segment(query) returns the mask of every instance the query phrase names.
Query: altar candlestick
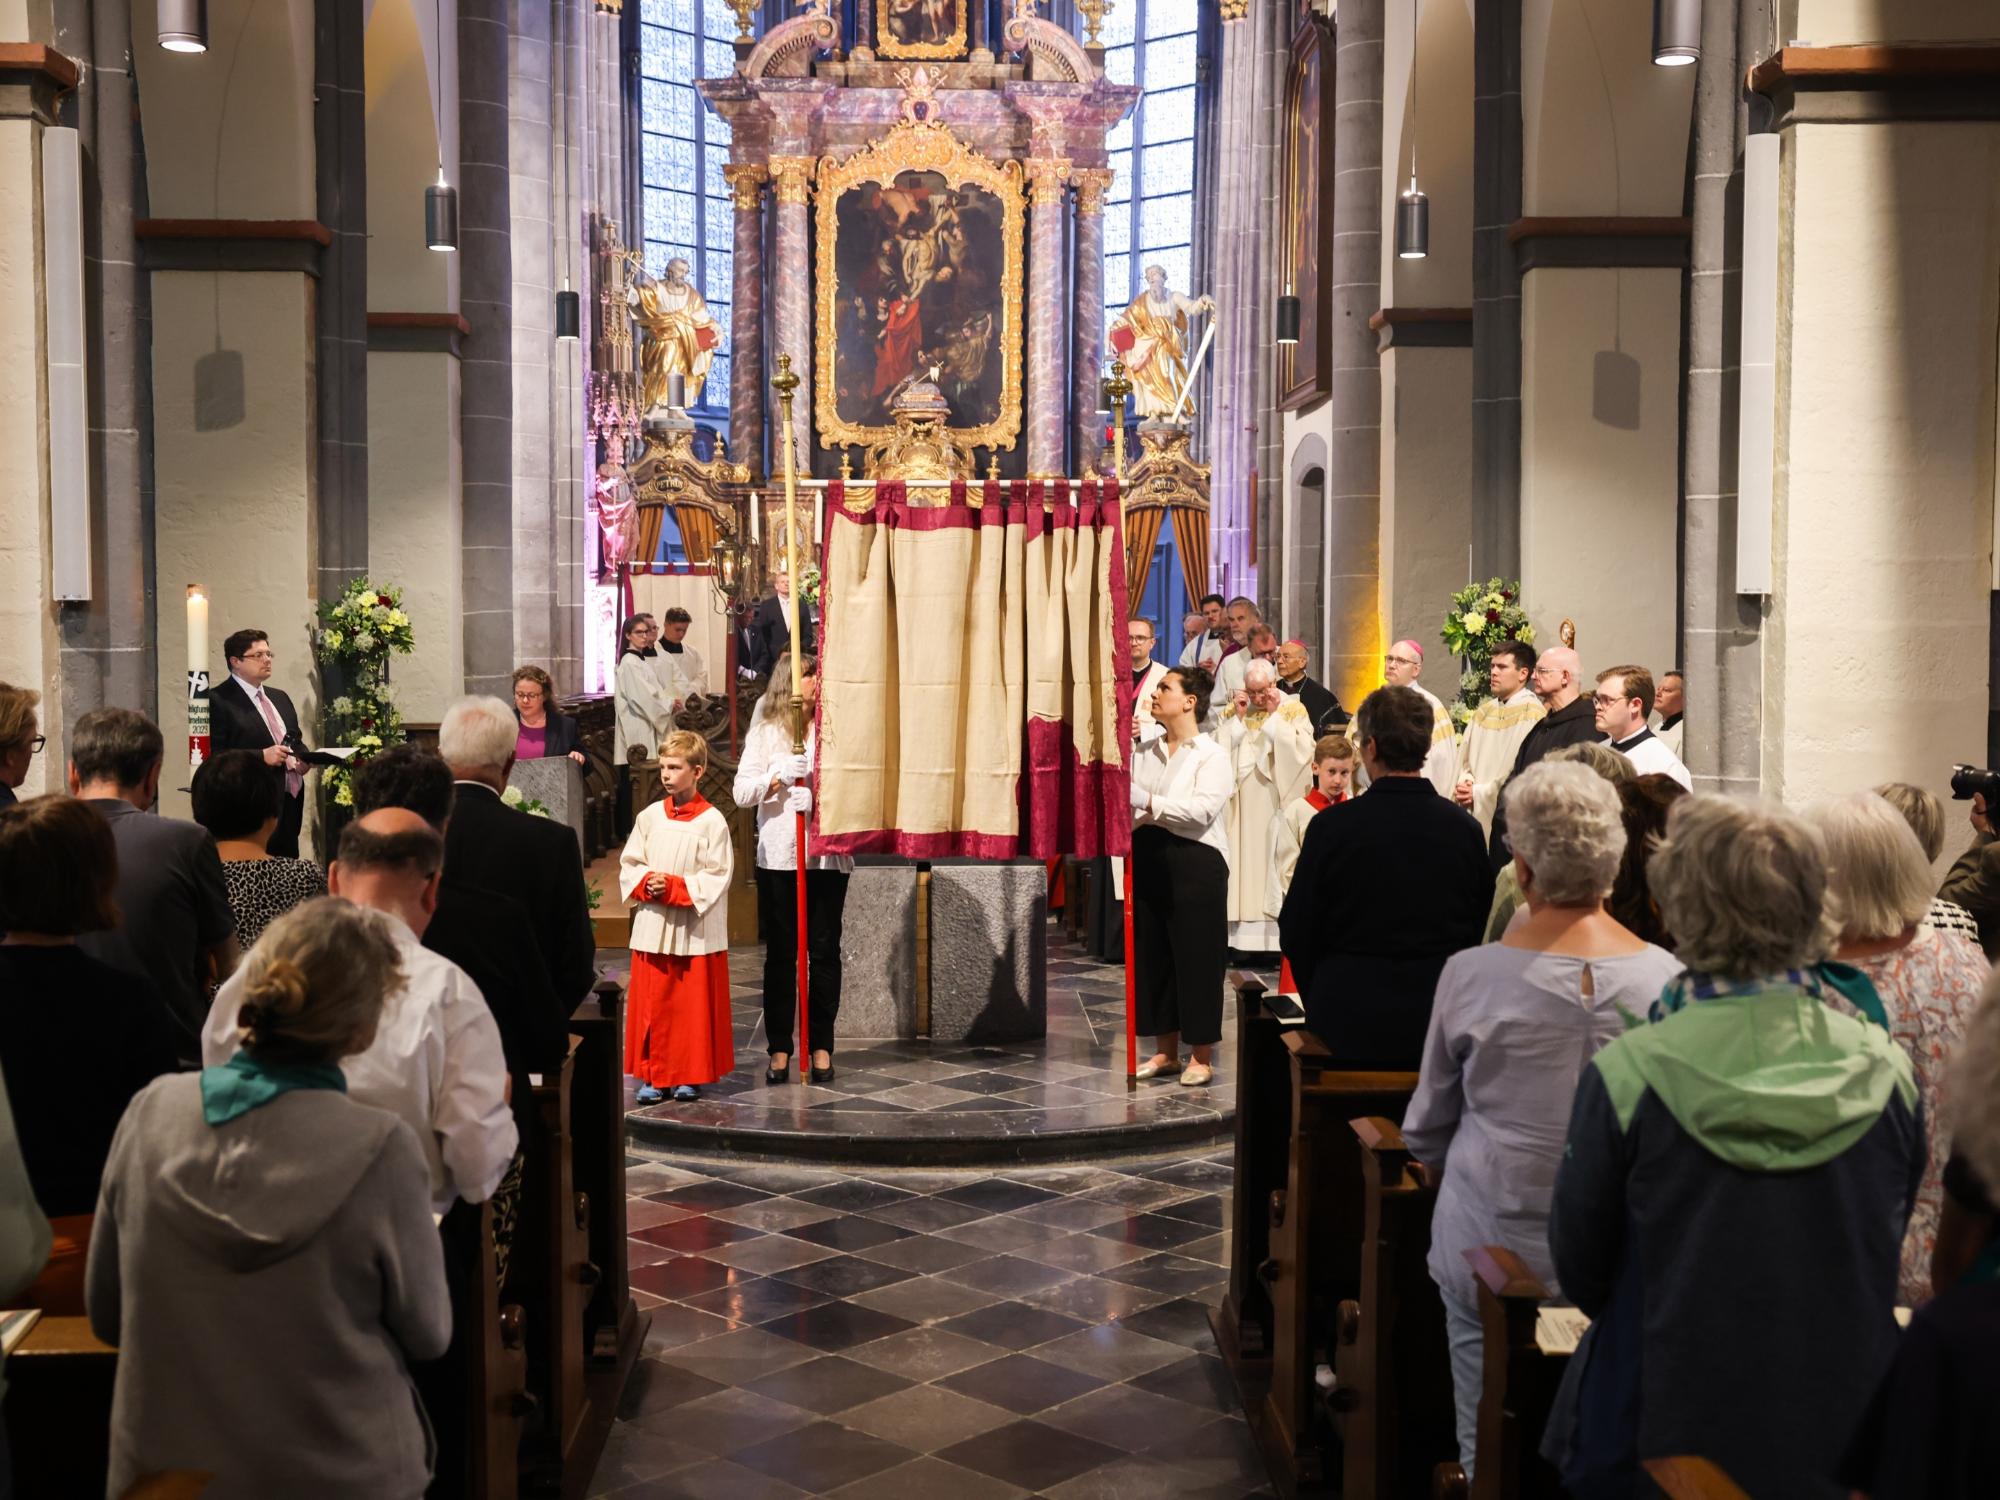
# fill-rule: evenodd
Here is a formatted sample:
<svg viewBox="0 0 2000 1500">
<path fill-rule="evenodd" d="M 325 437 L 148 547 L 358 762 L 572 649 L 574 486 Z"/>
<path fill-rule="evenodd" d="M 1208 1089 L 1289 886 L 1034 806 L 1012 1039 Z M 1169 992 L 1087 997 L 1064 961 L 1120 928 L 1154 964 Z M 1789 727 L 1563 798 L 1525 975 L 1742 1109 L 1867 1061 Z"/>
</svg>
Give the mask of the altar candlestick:
<svg viewBox="0 0 2000 1500">
<path fill-rule="evenodd" d="M 759 494 L 753 492 L 751 496 L 750 515 L 750 538 L 753 545 L 761 542 L 761 520 L 762 500 Z"/>
<path fill-rule="evenodd" d="M 188 764 L 191 770 L 197 768 L 207 759 L 211 744 L 208 691 L 208 642 L 209 602 L 202 585 L 194 584 L 186 589 Z"/>
<path fill-rule="evenodd" d="M 824 498 L 825 492 L 823 488 L 815 491 L 814 510 L 814 532 L 812 544 L 815 549 L 821 546 L 824 535 Z"/>
<path fill-rule="evenodd" d="M 208 646 L 209 602 L 202 586 L 195 584 L 187 586 L 186 597 L 187 650 L 188 669 L 191 675 L 198 674 L 205 678 L 208 668 Z"/>
</svg>

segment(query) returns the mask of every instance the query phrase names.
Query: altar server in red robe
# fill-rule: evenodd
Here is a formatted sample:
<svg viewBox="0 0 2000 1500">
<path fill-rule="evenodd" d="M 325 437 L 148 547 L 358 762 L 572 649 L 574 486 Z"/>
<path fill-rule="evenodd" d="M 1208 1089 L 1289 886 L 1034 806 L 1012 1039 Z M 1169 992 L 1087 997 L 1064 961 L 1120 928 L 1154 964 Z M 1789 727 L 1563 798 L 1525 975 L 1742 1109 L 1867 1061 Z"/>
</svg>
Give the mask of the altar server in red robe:
<svg viewBox="0 0 2000 1500">
<path fill-rule="evenodd" d="M 1274 822 L 1272 842 L 1272 874 L 1267 886 L 1273 908 L 1280 908 L 1289 889 L 1309 822 L 1328 807 L 1348 799 L 1356 758 L 1355 748 L 1343 734 L 1323 735 L 1314 748 L 1313 787 L 1282 810 Z M 1287 961 L 1281 955 L 1280 994 L 1297 994 L 1296 984 Z"/>
<path fill-rule="evenodd" d="M 638 1103 L 658 1103 L 670 1092 L 677 1102 L 699 1098 L 699 1087 L 731 1073 L 734 1063 L 728 976 L 727 891 L 733 876 L 733 852 L 727 821 L 695 790 L 708 760 L 705 740 L 691 731 L 675 731 L 660 745 L 660 772 L 666 798 L 641 812 L 621 856 L 620 887 L 624 899 L 633 905 L 625 1071 L 639 1081 Z"/>
</svg>

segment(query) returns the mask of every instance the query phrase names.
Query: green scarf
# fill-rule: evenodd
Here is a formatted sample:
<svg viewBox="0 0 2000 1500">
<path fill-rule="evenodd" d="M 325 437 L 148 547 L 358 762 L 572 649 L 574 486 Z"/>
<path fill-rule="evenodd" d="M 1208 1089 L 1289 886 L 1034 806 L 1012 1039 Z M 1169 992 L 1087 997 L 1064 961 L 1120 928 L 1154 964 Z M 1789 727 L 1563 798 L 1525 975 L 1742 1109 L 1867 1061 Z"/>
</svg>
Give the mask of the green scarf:
<svg viewBox="0 0 2000 1500">
<path fill-rule="evenodd" d="M 217 1127 L 260 1107 L 287 1092 L 302 1089 L 331 1089 L 346 1093 L 346 1080 L 338 1066 L 330 1063 L 285 1065 L 260 1063 L 246 1051 L 240 1051 L 224 1065 L 201 1070 L 201 1090 L 205 1121 Z"/>
</svg>

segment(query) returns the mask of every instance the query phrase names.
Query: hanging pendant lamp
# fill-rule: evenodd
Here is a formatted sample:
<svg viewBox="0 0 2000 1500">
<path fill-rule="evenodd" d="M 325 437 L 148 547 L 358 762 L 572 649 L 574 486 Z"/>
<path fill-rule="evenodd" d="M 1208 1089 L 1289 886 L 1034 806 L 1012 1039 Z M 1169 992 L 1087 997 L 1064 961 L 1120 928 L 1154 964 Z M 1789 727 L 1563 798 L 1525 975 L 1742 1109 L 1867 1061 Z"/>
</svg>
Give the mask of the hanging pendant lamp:
<svg viewBox="0 0 2000 1500">
<path fill-rule="evenodd" d="M 1301 300 L 1289 289 L 1278 299 L 1276 311 L 1276 343 L 1283 345 L 1294 345 L 1298 342 L 1301 323 Z"/>
<path fill-rule="evenodd" d="M 459 221 L 457 191 L 446 182 L 441 164 L 437 183 L 426 189 L 425 204 L 426 242 L 429 249 L 441 252 L 455 252 L 457 248 Z"/>
<path fill-rule="evenodd" d="M 577 341 L 580 337 L 580 294 L 566 286 L 555 295 L 555 336 L 558 341 Z"/>
<path fill-rule="evenodd" d="M 1402 259 L 1423 259 L 1428 255 L 1428 198 L 1417 186 L 1413 173 L 1409 188 L 1399 195 L 1396 216 L 1396 255 Z"/>
<path fill-rule="evenodd" d="M 183 53 L 198 54 L 208 51 L 207 0 L 159 0 L 157 11 L 157 40 L 162 49 Z"/>
<path fill-rule="evenodd" d="M 1676 67 L 1693 65 L 1700 59 L 1701 0 L 1654 0 L 1653 25 L 1653 61 L 1657 66 Z"/>
</svg>

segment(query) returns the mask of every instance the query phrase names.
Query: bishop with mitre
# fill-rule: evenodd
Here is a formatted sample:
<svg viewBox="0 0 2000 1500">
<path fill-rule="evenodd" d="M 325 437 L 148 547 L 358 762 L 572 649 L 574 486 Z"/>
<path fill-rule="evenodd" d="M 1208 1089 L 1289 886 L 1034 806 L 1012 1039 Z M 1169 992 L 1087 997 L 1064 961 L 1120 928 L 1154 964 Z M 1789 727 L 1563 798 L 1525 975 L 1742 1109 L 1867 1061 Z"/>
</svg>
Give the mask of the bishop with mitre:
<svg viewBox="0 0 2000 1500">
<path fill-rule="evenodd" d="M 676 372 L 686 377 L 685 406 L 697 405 L 721 335 L 701 293 L 688 280 L 690 268 L 688 260 L 678 257 L 668 260 L 664 279 L 655 279 L 641 269 L 626 298 L 646 334 L 642 356 L 642 404 L 647 412 L 668 402 L 669 377 Z"/>
</svg>

